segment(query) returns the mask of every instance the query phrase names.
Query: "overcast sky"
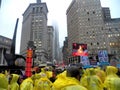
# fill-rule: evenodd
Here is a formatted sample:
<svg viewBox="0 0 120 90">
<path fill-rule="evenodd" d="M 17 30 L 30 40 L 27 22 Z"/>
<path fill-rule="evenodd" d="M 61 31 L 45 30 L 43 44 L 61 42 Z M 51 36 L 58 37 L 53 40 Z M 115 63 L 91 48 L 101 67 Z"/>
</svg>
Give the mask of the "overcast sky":
<svg viewBox="0 0 120 90">
<path fill-rule="evenodd" d="M 22 22 L 22 17 L 23 19 L 22 15 L 23 13 L 26 9 L 30 3 L 34 3 L 37 1 L 35 0 L 2 0 L 0 12 L 0 35 L 7 37 L 12 39 L 15 26 L 16 20 L 18 17 L 19 19 L 19 21 L 17 33 L 16 49 L 16 53 L 19 53 L 20 43 L 21 32 Z M 51 24 L 56 23 L 58 27 L 59 33 L 60 46 L 62 46 L 64 40 L 67 35 L 67 29 L 66 25 L 67 27 L 66 20 L 66 10 L 71 2 L 73 0 L 42 0 L 40 1 L 45 2 L 47 3 L 48 11 L 49 9 L 48 18 L 48 25 L 53 25 Z M 111 13 L 112 18 L 116 18 L 120 17 L 120 0 L 101 0 L 101 5 L 104 7 L 110 7 Z"/>
</svg>

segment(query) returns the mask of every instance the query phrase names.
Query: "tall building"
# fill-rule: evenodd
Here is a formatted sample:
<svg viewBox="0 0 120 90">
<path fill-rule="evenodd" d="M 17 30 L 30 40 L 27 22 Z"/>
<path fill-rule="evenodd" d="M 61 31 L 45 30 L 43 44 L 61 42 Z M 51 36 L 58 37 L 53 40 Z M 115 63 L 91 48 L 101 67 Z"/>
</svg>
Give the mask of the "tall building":
<svg viewBox="0 0 120 90">
<path fill-rule="evenodd" d="M 27 45 L 29 41 L 33 41 L 36 48 L 35 52 L 37 57 L 36 56 L 36 60 L 38 60 L 42 62 L 46 62 L 48 59 L 48 48 L 49 50 L 48 43 L 48 29 L 47 22 L 48 18 L 47 20 L 48 9 L 46 3 L 42 3 L 41 0 L 37 0 L 37 3 L 31 3 L 28 7 L 23 14 L 22 30 L 21 38 L 21 42 L 20 53 L 23 55 L 27 54 L 26 53 Z"/>
<path fill-rule="evenodd" d="M 53 54 L 54 50 L 54 30 L 53 26 L 48 26 L 48 55 L 49 61 L 53 62 L 54 56 L 54 52 Z"/>
<path fill-rule="evenodd" d="M 59 63 L 64 63 L 62 50 L 62 47 L 60 47 L 59 50 L 59 56 L 58 63 L 61 64 Z"/>
<path fill-rule="evenodd" d="M 65 37 L 65 41 L 64 41 L 62 50 L 63 56 L 63 60 L 66 65 L 68 62 L 67 63 L 69 55 L 68 52 L 69 54 L 68 49 L 68 37 Z"/>
<path fill-rule="evenodd" d="M 7 65 L 5 58 L 4 60 L 3 51 L 4 49 L 2 48 L 6 48 L 8 53 L 9 52 L 10 52 L 12 41 L 12 39 L 2 36 L 0 36 L 0 65 Z"/>
<path fill-rule="evenodd" d="M 60 51 L 59 40 L 59 34 L 57 26 L 54 26 L 55 31 L 54 35 L 55 33 L 54 42 L 54 58 L 56 62 L 59 62 L 60 57 L 59 59 L 60 55 L 60 53 L 59 55 Z"/>
<path fill-rule="evenodd" d="M 66 12 L 67 18 L 67 23 L 68 37 L 68 41 L 69 55 L 71 55 L 72 51 L 72 43 L 83 43 L 87 44 L 89 54 L 92 55 L 97 55 L 99 49 L 100 50 L 107 50 L 109 54 L 113 54 L 113 52 L 118 53 L 119 53 L 120 56 L 120 42 L 118 38 L 120 38 L 120 20 L 118 19 L 111 19 L 110 11 L 109 8 L 102 8 L 101 5 L 100 0 L 73 0 L 69 6 Z"/>
<path fill-rule="evenodd" d="M 107 50 L 109 54 L 116 56 L 120 56 L 120 18 L 114 18 L 116 19 L 112 19 L 108 21 L 105 21 L 105 29 L 104 29 L 107 35 L 107 36 L 106 39 L 107 37 L 107 42 L 106 42 L 108 50 L 107 48 Z"/>
<path fill-rule="evenodd" d="M 102 8 L 103 13 L 103 17 L 104 21 L 112 20 L 111 19 L 110 9 L 107 7 L 103 7 L 105 8 Z"/>
</svg>

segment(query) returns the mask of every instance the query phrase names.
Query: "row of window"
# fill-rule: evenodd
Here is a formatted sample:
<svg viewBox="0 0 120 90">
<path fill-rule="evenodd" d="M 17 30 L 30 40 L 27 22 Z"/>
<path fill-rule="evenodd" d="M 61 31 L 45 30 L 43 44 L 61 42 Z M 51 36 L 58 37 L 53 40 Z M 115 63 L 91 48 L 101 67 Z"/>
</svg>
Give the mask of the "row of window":
<svg viewBox="0 0 120 90">
<path fill-rule="evenodd" d="M 116 38 L 120 36 L 120 34 L 109 34 L 108 37 L 116 37 Z"/>
<path fill-rule="evenodd" d="M 95 45 L 100 46 L 100 43 L 98 41 L 97 43 L 93 43 L 87 44 L 88 48 L 90 46 L 97 46 Z M 109 43 L 110 46 L 120 46 L 120 42 L 115 42 L 117 43 L 111 42 L 113 43 Z M 105 44 L 106 45 L 105 41 L 103 44 L 105 45 L 102 47 L 97 47 L 98 49 L 102 48 L 106 48 Z M 115 47 L 117 48 L 119 47 Z"/>
<path fill-rule="evenodd" d="M 37 13 L 42 12 L 43 7 L 34 7 L 32 11 L 32 13 Z"/>
<path fill-rule="evenodd" d="M 120 42 L 116 43 L 112 42 L 114 43 L 110 43 L 110 46 L 115 46 L 119 45 L 120 47 Z"/>
</svg>

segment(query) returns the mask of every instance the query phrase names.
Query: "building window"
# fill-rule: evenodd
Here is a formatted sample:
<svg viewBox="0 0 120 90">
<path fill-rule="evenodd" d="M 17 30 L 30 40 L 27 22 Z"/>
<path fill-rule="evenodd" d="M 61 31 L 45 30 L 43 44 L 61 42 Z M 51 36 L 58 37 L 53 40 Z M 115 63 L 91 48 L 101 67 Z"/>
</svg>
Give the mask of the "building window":
<svg viewBox="0 0 120 90">
<path fill-rule="evenodd" d="M 112 44 L 113 43 L 108 44 L 111 46 Z"/>
<path fill-rule="evenodd" d="M 39 11 L 39 7 L 36 8 L 36 13 L 40 12 Z"/>
<path fill-rule="evenodd" d="M 34 31 L 34 39 L 37 39 L 37 31 Z"/>
<path fill-rule="evenodd" d="M 97 45 L 99 45 L 99 42 L 97 42 Z"/>
<path fill-rule="evenodd" d="M 42 12 L 43 7 L 40 7 L 40 12 Z"/>
<path fill-rule="evenodd" d="M 89 12 L 86 13 L 89 15 Z"/>
<path fill-rule="evenodd" d="M 90 21 L 90 18 L 88 18 L 88 21 Z"/>
<path fill-rule="evenodd" d="M 93 14 L 95 14 L 95 11 L 93 11 Z"/>
<path fill-rule="evenodd" d="M 32 12 L 35 13 L 35 8 L 33 8 Z"/>
<path fill-rule="evenodd" d="M 93 44 L 94 43 L 91 43 L 91 47 Z"/>
<path fill-rule="evenodd" d="M 108 35 L 108 37 L 111 37 L 111 35 Z"/>
<path fill-rule="evenodd" d="M 101 27 L 101 30 L 103 30 L 103 27 Z"/>
</svg>

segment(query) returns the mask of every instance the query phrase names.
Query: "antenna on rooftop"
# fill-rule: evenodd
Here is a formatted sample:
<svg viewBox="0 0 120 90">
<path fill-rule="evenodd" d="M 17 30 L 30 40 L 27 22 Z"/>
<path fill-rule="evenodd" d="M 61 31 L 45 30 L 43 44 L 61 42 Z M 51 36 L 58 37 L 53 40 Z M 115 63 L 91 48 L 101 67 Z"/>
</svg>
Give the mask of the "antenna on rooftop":
<svg viewBox="0 0 120 90">
<path fill-rule="evenodd" d="M 41 0 L 36 0 L 37 3 L 41 3 Z"/>
</svg>

